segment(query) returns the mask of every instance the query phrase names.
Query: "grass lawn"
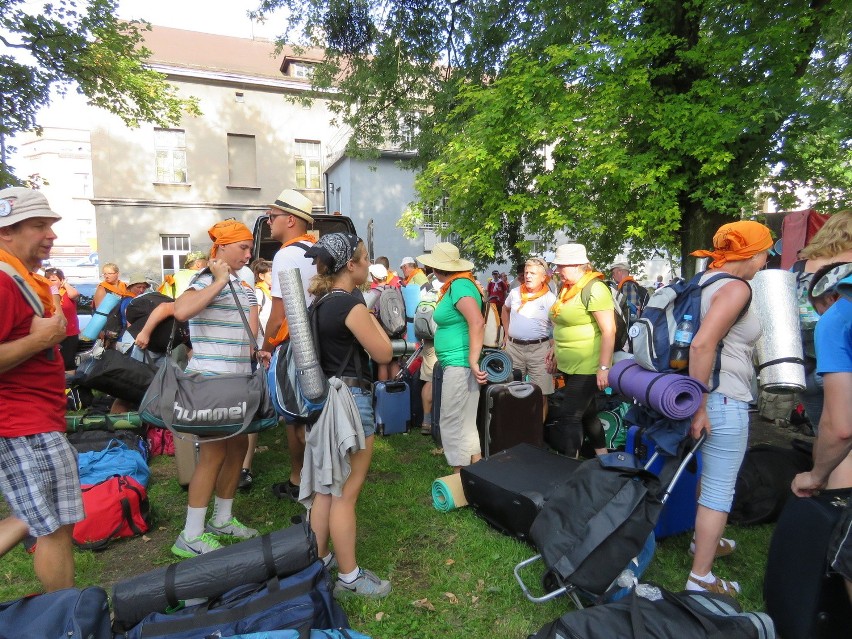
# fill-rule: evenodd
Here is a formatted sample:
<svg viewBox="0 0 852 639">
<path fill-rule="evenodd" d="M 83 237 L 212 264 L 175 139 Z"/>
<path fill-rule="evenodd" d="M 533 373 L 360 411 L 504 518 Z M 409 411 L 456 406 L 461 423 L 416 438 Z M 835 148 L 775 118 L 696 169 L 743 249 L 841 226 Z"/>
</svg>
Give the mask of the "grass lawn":
<svg viewBox="0 0 852 639">
<path fill-rule="evenodd" d="M 431 507 L 431 480 L 449 473 L 443 455 L 435 454 L 431 439 L 415 434 L 377 438 L 371 471 L 358 505 L 359 564 L 392 581 L 393 593 L 385 600 L 348 599 L 344 604 L 352 627 L 376 639 L 429 638 L 520 639 L 572 608 L 567 597 L 540 606 L 525 600 L 511 572 L 515 564 L 535 553 L 532 548 L 495 532 L 467 508 L 444 514 Z M 104 553 L 76 552 L 78 586 L 99 585 L 109 588 L 114 581 L 175 561 L 168 549 L 183 526 L 187 495 L 176 483 L 173 457 L 156 457 L 152 462 L 152 483 L 149 489 L 155 522 L 148 536 L 115 542 Z M 268 486 L 286 477 L 288 464 L 282 428 L 262 433 L 255 461 L 255 487 L 251 493 L 238 496 L 234 512 L 247 524 L 266 532 L 289 525 L 291 517 L 303 511 L 297 504 L 275 500 Z M 764 567 L 772 527 L 728 528 L 728 534 L 739 542 L 736 554 L 718 561 L 715 570 L 724 577 L 740 581 L 744 591 L 740 599 L 745 610 L 761 610 Z M 661 540 L 646 578 L 673 590 L 682 590 L 689 570 L 688 535 Z M 0 601 L 13 599 L 40 590 L 28 555 L 19 546 L 0 561 Z"/>
</svg>

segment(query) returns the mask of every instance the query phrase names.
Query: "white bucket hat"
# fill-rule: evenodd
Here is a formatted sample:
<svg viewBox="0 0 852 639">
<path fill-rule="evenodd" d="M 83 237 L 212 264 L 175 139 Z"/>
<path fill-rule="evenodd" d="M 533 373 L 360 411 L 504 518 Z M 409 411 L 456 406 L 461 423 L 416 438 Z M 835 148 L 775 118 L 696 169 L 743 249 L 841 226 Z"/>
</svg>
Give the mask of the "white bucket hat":
<svg viewBox="0 0 852 639">
<path fill-rule="evenodd" d="M 473 269 L 473 263 L 467 260 L 461 259 L 458 248 L 451 243 L 444 242 L 434 244 L 432 252 L 418 256 L 417 261 L 425 265 L 441 271 L 454 272 L 468 271 Z"/>
<path fill-rule="evenodd" d="M 585 246 L 581 244 L 565 244 L 558 247 L 553 262 L 556 265 L 583 265 L 589 262 Z"/>
</svg>

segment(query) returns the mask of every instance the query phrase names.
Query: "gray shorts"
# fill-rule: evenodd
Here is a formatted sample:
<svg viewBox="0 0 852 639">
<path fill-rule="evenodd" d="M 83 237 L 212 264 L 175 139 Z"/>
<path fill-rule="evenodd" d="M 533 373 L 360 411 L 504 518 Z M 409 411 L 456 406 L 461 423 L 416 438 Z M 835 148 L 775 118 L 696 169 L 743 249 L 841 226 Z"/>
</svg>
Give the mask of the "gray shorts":
<svg viewBox="0 0 852 639">
<path fill-rule="evenodd" d="M 518 345 L 508 339 L 505 351 L 512 360 L 513 368 L 518 369 L 525 375 L 529 375 L 529 380 L 540 387 L 544 395 L 554 394 L 554 379 L 552 374 L 546 370 L 546 357 L 550 349 L 550 340 L 538 344 Z"/>
<path fill-rule="evenodd" d="M 62 526 L 76 523 L 84 518 L 76 451 L 62 432 L 49 432 L 21 437 L 0 438 L 0 488 L 14 515 L 29 525 L 31 536 L 40 537 L 53 533 Z"/>
</svg>

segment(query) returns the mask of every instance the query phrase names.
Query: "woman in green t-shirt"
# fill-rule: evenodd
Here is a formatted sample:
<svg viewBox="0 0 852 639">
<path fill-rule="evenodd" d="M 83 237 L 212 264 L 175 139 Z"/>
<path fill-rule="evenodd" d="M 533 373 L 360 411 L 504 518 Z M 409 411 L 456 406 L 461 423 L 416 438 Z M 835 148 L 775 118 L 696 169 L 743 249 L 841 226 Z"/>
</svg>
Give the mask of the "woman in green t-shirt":
<svg viewBox="0 0 852 639">
<path fill-rule="evenodd" d="M 437 243 L 431 253 L 417 257 L 419 262 L 433 268 L 435 276 L 442 285 L 433 318 L 437 326 L 434 341 L 435 351 L 443 370 L 440 411 L 441 439 L 447 461 L 457 473 L 461 468 L 482 459 L 476 419 L 480 385 L 486 383 L 487 375 L 479 366 L 484 334 L 484 321 L 482 313 L 482 292 L 471 273 L 474 264 L 460 258 L 458 248 L 450 243 Z"/>
<path fill-rule="evenodd" d="M 612 363 L 615 339 L 614 301 L 608 287 L 603 281 L 603 274 L 593 271 L 584 246 L 580 244 L 566 244 L 558 247 L 554 261 L 562 281 L 562 287 L 551 312 L 554 328 L 554 347 L 547 356 L 548 370 L 561 372 L 565 382 L 564 397 L 561 416 L 553 430 L 558 440 L 561 433 L 567 440 L 581 428 L 598 454 L 607 453 L 603 429 L 596 413 L 596 394 L 608 386 L 608 373 Z M 574 444 L 561 452 L 573 452 Z"/>
</svg>

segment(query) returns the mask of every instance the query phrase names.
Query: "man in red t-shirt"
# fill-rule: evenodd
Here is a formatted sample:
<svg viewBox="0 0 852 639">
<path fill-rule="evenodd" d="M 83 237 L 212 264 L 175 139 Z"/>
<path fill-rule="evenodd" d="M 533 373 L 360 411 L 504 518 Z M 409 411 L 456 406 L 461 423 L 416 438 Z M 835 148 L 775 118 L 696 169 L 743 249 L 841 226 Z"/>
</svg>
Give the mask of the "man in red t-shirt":
<svg viewBox="0 0 852 639">
<path fill-rule="evenodd" d="M 489 302 L 495 302 L 497 306 L 498 312 L 500 312 L 505 301 L 508 291 L 508 285 L 502 278 L 499 272 L 496 270 L 492 272 L 492 279 L 488 282 L 487 289 L 487 297 Z"/>
<path fill-rule="evenodd" d="M 36 539 L 33 555 L 36 575 L 47 592 L 74 586 L 73 525 L 84 518 L 76 454 L 65 437 L 65 382 L 63 361 L 57 345 L 66 337 L 66 320 L 60 309 L 54 310 L 54 296 L 48 281 L 35 273 L 49 254 L 56 236 L 51 225 L 61 217 L 51 210 L 43 193 L 23 188 L 8 188 L 0 191 L 0 309 L 0 427 L 0 488 L 14 514 L 0 522 L 0 556 L 30 535 Z"/>
</svg>

